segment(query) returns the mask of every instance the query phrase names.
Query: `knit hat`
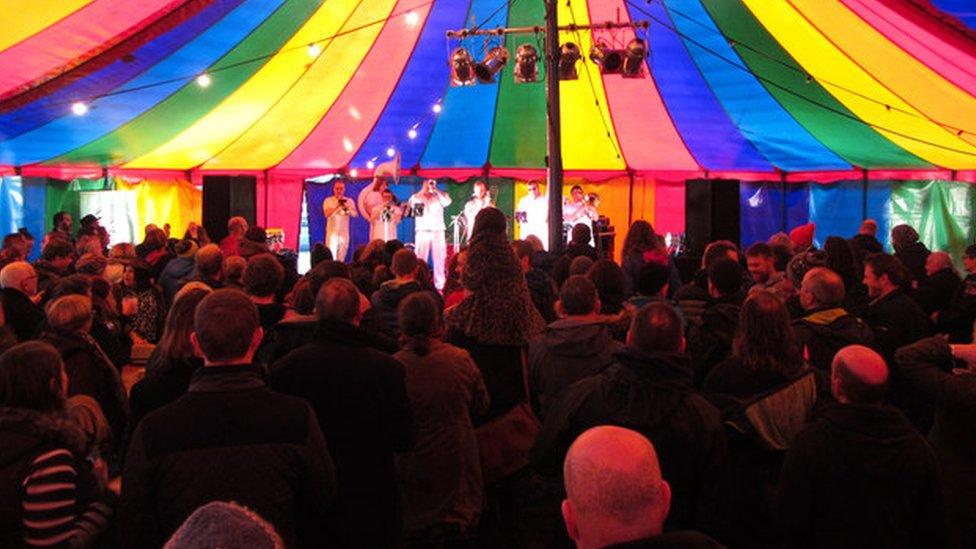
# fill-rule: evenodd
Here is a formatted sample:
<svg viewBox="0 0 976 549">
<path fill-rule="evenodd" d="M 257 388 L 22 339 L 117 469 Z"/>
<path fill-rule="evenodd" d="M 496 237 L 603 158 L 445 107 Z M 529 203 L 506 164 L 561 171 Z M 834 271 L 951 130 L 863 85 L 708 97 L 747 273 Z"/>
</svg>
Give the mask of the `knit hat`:
<svg viewBox="0 0 976 549">
<path fill-rule="evenodd" d="M 798 226 L 791 231 L 789 235 L 790 239 L 793 243 L 796 250 L 803 250 L 812 246 L 815 232 L 815 223 L 811 222 L 804 225 Z"/>
<path fill-rule="evenodd" d="M 284 543 L 272 525 L 253 511 L 233 502 L 213 501 L 200 507 L 193 512 L 165 544 L 164 549 L 209 549 L 218 547 L 225 548 L 271 549 L 284 549 Z"/>
</svg>

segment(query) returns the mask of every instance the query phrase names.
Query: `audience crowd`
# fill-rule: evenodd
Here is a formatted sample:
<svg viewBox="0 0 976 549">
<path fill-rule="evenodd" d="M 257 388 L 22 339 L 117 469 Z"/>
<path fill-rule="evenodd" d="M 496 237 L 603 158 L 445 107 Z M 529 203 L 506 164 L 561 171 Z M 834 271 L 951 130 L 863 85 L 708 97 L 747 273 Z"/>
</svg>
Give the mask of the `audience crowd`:
<svg viewBox="0 0 976 549">
<path fill-rule="evenodd" d="M 312 252 L 312 269 L 300 277 L 294 254 L 271 248 L 264 230 L 238 217 L 228 220 L 228 236 L 215 244 L 196 223 L 177 239 L 167 226 L 148 225 L 141 243 L 112 243 L 94 215 L 82 218 L 77 232 L 70 215 L 61 211 L 40 244 L 40 260 L 27 262 L 35 240 L 26 230 L 4 237 L 0 263 L 0 547 L 584 547 L 975 547 L 976 532 L 976 244 L 958 258 L 925 247 L 914 228 L 900 224 L 890 233 L 894 254 L 885 253 L 870 219 L 850 238 L 830 236 L 817 248 L 811 224 L 741 249 L 733 241 L 714 241 L 703 250 L 699 271 L 680 276 L 676 259 L 650 224 L 639 220 L 629 229 L 620 264 L 590 245 L 590 228 L 578 224 L 564 253 L 547 253 L 537 238 L 510 242 L 503 212 L 489 207 L 477 214 L 469 244 L 449 259 L 442 293 L 427 265 L 399 241 L 373 240 L 341 264 L 319 243 Z"/>
</svg>

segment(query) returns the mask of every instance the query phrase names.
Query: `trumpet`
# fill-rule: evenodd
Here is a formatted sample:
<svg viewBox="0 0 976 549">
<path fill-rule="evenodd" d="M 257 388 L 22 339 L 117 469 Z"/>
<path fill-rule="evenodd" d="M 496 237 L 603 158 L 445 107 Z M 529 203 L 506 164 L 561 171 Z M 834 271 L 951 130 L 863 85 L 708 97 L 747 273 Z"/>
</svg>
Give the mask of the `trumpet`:
<svg viewBox="0 0 976 549">
<path fill-rule="evenodd" d="M 595 208 L 599 207 L 600 203 L 600 195 L 594 192 L 590 192 L 585 197 L 585 202 L 592 207 Z"/>
</svg>

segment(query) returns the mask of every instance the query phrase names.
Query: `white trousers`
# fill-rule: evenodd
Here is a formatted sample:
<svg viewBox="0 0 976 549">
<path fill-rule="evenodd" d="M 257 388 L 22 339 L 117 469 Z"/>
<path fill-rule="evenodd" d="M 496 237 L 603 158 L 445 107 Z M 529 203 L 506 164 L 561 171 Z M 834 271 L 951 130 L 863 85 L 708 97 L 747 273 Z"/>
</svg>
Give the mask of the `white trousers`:
<svg viewBox="0 0 976 549">
<path fill-rule="evenodd" d="M 435 285 L 438 289 L 442 289 L 445 282 L 445 269 L 446 247 L 445 230 L 420 230 L 416 231 L 415 242 L 415 251 L 418 258 L 428 262 L 428 254 L 432 254 L 433 260 L 428 263 L 432 271 Z"/>
<path fill-rule="evenodd" d="M 337 261 L 344 262 L 348 250 L 349 240 L 348 231 L 326 232 L 326 246 L 329 248 L 333 255 L 333 259 Z"/>
</svg>

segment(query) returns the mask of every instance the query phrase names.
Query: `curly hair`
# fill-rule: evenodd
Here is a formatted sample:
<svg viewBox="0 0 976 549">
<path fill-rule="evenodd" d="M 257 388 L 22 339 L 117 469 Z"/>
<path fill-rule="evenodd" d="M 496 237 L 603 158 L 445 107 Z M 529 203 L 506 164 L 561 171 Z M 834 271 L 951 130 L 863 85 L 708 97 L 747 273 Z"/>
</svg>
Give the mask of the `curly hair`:
<svg viewBox="0 0 976 549">
<path fill-rule="evenodd" d="M 504 215 L 496 208 L 486 208 L 477 214 L 466 265 L 462 277 L 463 286 L 472 293 L 452 310 L 445 323 L 449 329 L 455 329 L 483 343 L 502 345 L 521 345 L 526 343 L 530 337 L 544 330 L 545 322 L 531 300 L 527 284 L 518 259 L 507 240 Z"/>
</svg>

